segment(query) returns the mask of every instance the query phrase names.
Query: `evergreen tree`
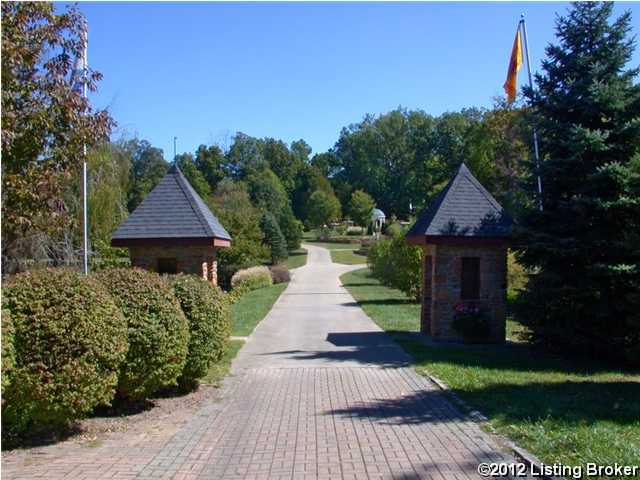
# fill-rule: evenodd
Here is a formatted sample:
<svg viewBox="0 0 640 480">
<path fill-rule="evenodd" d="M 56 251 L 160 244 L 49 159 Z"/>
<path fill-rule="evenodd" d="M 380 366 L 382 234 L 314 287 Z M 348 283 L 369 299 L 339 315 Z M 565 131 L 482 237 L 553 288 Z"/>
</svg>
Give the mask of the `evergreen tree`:
<svg viewBox="0 0 640 480">
<path fill-rule="evenodd" d="M 264 235 L 264 242 L 270 247 L 272 264 L 276 264 L 284 260 L 288 257 L 287 244 L 286 240 L 280 229 L 277 221 L 273 214 L 267 212 L 261 217 L 260 227 Z"/>
<path fill-rule="evenodd" d="M 575 3 L 567 16 L 558 19 L 556 28 L 559 44 L 547 46 L 542 74 L 536 75 L 537 90 L 525 92 L 531 102 L 533 120 L 537 126 L 543 158 L 540 171 L 543 182 L 543 211 L 533 201 L 520 219 L 518 236 L 519 258 L 535 273 L 519 304 L 520 316 L 532 329 L 535 338 L 547 344 L 576 348 L 590 353 L 623 354 L 630 360 L 640 361 L 640 246 L 639 238 L 640 226 L 640 86 L 633 84 L 639 69 L 625 69 L 634 49 L 634 40 L 629 35 L 631 18 L 628 12 L 615 20 L 610 19 L 613 7 L 611 3 Z M 533 170 L 529 187 L 534 198 L 535 178 Z"/>
</svg>

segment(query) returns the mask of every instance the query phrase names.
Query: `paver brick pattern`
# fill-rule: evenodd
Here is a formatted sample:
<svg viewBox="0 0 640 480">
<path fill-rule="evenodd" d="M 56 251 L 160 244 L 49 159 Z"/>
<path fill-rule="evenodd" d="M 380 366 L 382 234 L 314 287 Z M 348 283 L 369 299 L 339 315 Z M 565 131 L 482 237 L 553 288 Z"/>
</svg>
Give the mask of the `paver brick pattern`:
<svg viewBox="0 0 640 480">
<path fill-rule="evenodd" d="M 308 245 L 309 254 L 308 265 L 295 271 L 292 282 L 269 314 L 252 335 L 234 363 L 232 376 L 227 379 L 220 398 L 212 399 L 171 435 L 162 435 L 145 447 L 139 444 L 124 448 L 116 443 L 92 451 L 83 447 L 48 452 L 51 460 L 48 470 L 3 462 L 5 478 L 103 478 L 152 480 L 159 479 L 409 479 L 456 480 L 481 478 L 476 471 L 479 462 L 514 461 L 500 450 L 494 440 L 452 405 L 436 385 L 410 368 L 408 356 L 363 313 L 339 282 L 339 275 L 355 267 L 332 264 L 327 250 Z"/>
</svg>

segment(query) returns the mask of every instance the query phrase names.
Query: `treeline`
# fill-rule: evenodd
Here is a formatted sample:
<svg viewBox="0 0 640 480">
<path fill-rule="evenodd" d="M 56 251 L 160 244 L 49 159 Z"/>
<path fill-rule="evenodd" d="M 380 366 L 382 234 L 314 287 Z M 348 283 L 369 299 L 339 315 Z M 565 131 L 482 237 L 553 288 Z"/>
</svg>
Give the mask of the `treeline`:
<svg viewBox="0 0 640 480">
<path fill-rule="evenodd" d="M 373 204 L 390 216 L 407 219 L 431 199 L 463 159 L 508 208 L 526 201 L 517 183 L 527 170 L 530 134 L 522 109 L 499 104 L 489 110 L 470 109 L 436 116 L 420 111 L 400 108 L 378 116 L 368 115 L 359 123 L 345 127 L 329 152 L 314 153 L 303 139 L 288 144 L 275 138 L 257 138 L 238 132 L 227 150 L 215 145 L 202 145 L 193 152 L 179 154 L 176 160 L 183 172 L 234 237 L 233 247 L 222 254 L 223 265 L 247 266 L 269 260 L 278 262 L 299 245 L 303 227 L 318 227 L 346 217 L 364 226 Z M 3 5 L 3 50 L 2 145 L 3 167 L 3 271 L 7 273 L 25 270 L 38 265 L 76 265 L 82 255 L 81 163 L 83 142 L 89 149 L 89 216 L 92 259 L 104 259 L 114 254 L 108 247 L 111 233 L 161 179 L 169 167 L 162 150 L 141 139 L 107 140 L 115 124 L 106 111 L 96 112 L 70 85 L 72 62 L 80 50 L 81 15 L 73 8 L 58 16 L 48 4 L 10 4 Z M 92 89 L 101 75 L 90 71 Z M 49 44 L 42 41 L 44 33 L 53 37 Z"/>
<path fill-rule="evenodd" d="M 492 110 L 469 109 L 436 117 L 421 111 L 410 111 L 402 108 L 377 116 L 367 115 L 362 122 L 345 127 L 331 151 L 313 155 L 310 146 L 302 139 L 289 144 L 274 138 L 257 138 L 238 132 L 226 152 L 216 145 L 201 145 L 192 153 L 178 154 L 176 162 L 195 189 L 207 202 L 234 238 L 233 247 L 223 253 L 223 263 L 245 266 L 270 258 L 275 262 L 286 256 L 286 251 L 298 248 L 303 228 L 317 227 L 347 217 L 364 226 L 373 204 L 390 216 L 408 219 L 437 193 L 463 159 L 505 205 L 514 206 L 523 203 L 524 198 L 518 182 L 524 175 L 528 152 L 528 131 L 522 110 L 498 105 Z M 91 152 L 90 160 L 92 182 L 90 199 L 91 233 L 97 248 L 107 244 L 111 233 L 128 212 L 132 211 L 165 174 L 169 166 L 161 150 L 144 141 L 133 139 L 103 145 Z"/>
</svg>

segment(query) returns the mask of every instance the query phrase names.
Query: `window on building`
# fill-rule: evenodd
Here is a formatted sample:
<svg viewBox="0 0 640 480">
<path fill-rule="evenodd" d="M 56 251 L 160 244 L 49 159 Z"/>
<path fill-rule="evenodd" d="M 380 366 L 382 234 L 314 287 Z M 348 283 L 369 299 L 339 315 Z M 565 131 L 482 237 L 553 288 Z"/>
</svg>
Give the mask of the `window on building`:
<svg viewBox="0 0 640 480">
<path fill-rule="evenodd" d="M 159 274 L 177 274 L 177 262 L 176 258 L 158 258 L 158 268 L 157 270 Z"/>
<path fill-rule="evenodd" d="M 461 282 L 461 300 L 477 300 L 480 296 L 480 257 L 462 257 Z"/>
</svg>

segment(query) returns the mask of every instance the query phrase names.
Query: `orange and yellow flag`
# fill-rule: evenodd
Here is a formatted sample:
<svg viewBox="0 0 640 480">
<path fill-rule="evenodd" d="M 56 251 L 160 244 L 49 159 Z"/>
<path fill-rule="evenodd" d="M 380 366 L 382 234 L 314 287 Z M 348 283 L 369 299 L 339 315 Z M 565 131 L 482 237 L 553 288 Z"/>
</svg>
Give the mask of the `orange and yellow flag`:
<svg viewBox="0 0 640 480">
<path fill-rule="evenodd" d="M 521 37 L 520 28 L 518 27 L 512 50 L 511 57 L 509 65 L 507 78 L 503 86 L 509 102 L 513 102 L 515 100 L 517 92 L 517 74 L 522 65 L 523 61 Z"/>
</svg>

